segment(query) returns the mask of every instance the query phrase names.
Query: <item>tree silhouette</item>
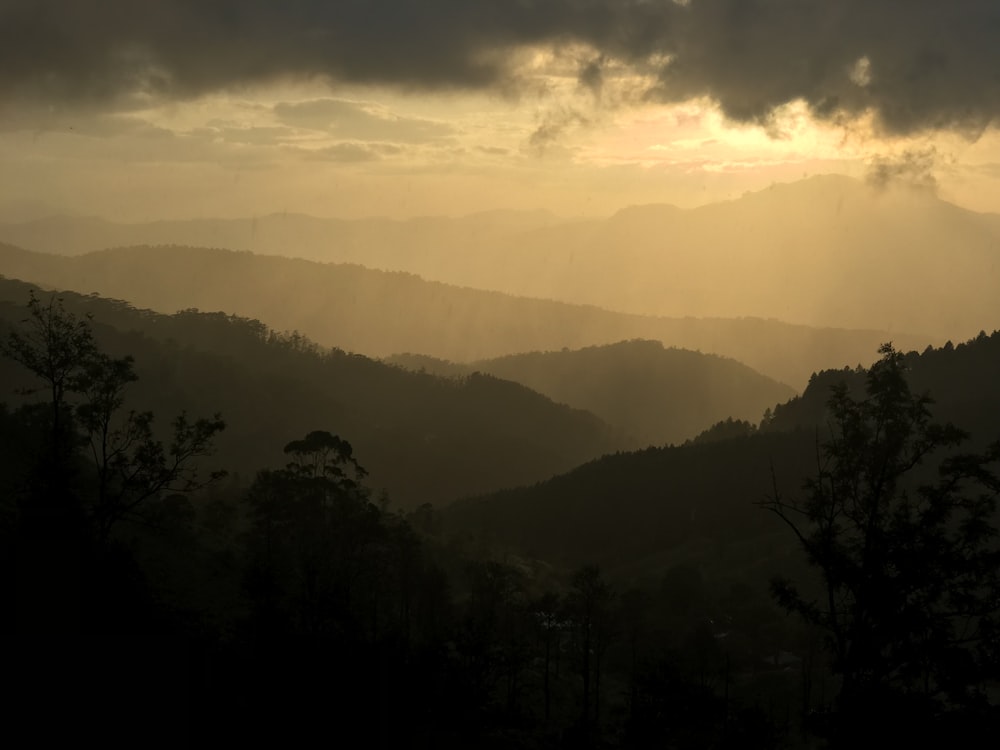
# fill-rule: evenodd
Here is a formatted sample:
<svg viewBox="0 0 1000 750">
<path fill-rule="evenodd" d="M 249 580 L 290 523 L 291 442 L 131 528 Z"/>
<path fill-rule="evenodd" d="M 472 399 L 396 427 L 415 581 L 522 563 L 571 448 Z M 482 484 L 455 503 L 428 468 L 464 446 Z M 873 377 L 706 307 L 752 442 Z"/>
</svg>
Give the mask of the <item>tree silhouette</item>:
<svg viewBox="0 0 1000 750">
<path fill-rule="evenodd" d="M 54 295 L 44 303 L 31 291 L 27 316 L 20 328 L 10 331 L 0 351 L 23 366 L 42 382 L 50 403 L 44 459 L 33 480 L 36 486 L 33 500 L 59 509 L 58 516 L 79 515 L 101 541 L 107 539 L 116 523 L 134 514 L 143 503 L 162 494 L 194 491 L 223 476 L 217 471 L 200 480 L 195 460 L 212 454 L 214 437 L 226 426 L 219 415 L 192 420 L 183 412 L 173 420 L 169 442 L 165 445 L 154 433 L 154 414 L 124 409 L 127 387 L 137 379 L 132 357 L 114 358 L 101 351 L 95 340 L 89 318 L 83 319 L 66 310 L 61 299 Z M 96 487 L 79 486 L 76 475 L 80 447 L 87 446 L 95 473 Z M 24 395 L 36 392 L 30 388 Z"/>
<path fill-rule="evenodd" d="M 369 501 L 369 492 L 359 481 L 367 474 L 354 458 L 351 443 L 325 431 L 313 431 L 302 439 L 289 442 L 283 451 L 292 458 L 284 469 L 260 471 L 246 496 L 250 507 L 251 529 L 249 541 L 252 564 L 248 586 L 262 625 L 269 629 L 327 635 L 361 627 L 361 601 L 367 598 L 362 579 L 374 566 L 372 559 L 385 531 L 378 508 Z"/>
<path fill-rule="evenodd" d="M 881 358 L 867 373 L 866 394 L 854 399 L 845 385 L 835 386 L 828 404 L 832 420 L 830 439 L 817 449 L 817 473 L 805 483 L 803 497 L 788 499 L 775 492 L 762 504 L 789 526 L 822 581 L 816 593 L 803 593 L 787 579 L 774 579 L 771 588 L 780 605 L 826 631 L 834 671 L 842 678 L 837 710 L 842 742 L 853 742 L 860 727 L 875 717 L 886 728 L 892 715 L 909 717 L 901 726 L 914 726 L 918 718 L 939 726 L 945 715 L 985 704 L 984 681 L 995 668 L 994 653 L 1000 589 L 1000 558 L 994 519 L 999 482 L 990 467 L 1000 455 L 996 446 L 986 455 L 950 455 L 939 460 L 936 478 L 922 465 L 947 449 L 954 449 L 967 437 L 959 428 L 932 422 L 929 397 L 910 392 L 903 356 L 887 344 L 880 348 Z"/>
<path fill-rule="evenodd" d="M 20 395 L 30 396 L 40 390 L 46 394 L 48 415 L 38 465 L 32 478 L 33 507 L 28 509 L 27 517 L 40 514 L 50 517 L 47 522 L 73 513 L 71 485 L 76 438 L 73 423 L 73 410 L 68 398 L 71 394 L 78 391 L 88 362 L 99 354 L 88 322 L 66 312 L 60 299 L 53 296 L 45 304 L 31 291 L 28 306 L 29 316 L 22 321 L 21 327 L 11 330 L 0 348 L 3 355 L 21 364 L 42 382 L 40 389 L 24 389 Z"/>
<path fill-rule="evenodd" d="M 572 587 L 567 596 L 567 607 L 571 618 L 576 652 L 578 660 L 577 665 L 582 682 L 581 715 L 581 728 L 586 733 L 599 728 L 600 718 L 602 662 L 614 633 L 613 608 L 615 593 L 597 566 L 589 565 L 576 570 L 572 578 Z"/>
</svg>

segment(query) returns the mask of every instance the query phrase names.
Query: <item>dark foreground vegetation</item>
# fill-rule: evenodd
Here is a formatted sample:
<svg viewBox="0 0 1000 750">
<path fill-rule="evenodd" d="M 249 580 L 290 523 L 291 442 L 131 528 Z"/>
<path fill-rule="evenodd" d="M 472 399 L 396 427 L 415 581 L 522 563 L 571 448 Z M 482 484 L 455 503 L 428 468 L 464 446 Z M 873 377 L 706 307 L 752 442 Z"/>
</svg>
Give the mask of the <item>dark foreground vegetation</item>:
<svg viewBox="0 0 1000 750">
<path fill-rule="evenodd" d="M 599 476 L 603 465 L 640 467 L 650 454 L 731 482 L 757 464 L 768 483 L 730 521 L 726 497 L 699 496 L 692 478 L 687 493 L 658 498 L 671 508 L 653 529 L 632 529 L 606 504 L 602 524 L 593 490 L 577 516 L 569 483 L 554 524 L 530 542 L 473 534 L 488 498 L 462 504 L 443 516 L 428 504 L 402 512 L 368 487 L 364 460 L 334 425 L 316 425 L 283 444 L 283 458 L 240 483 L 212 468 L 229 419 L 226 414 L 152 413 L 133 406 L 139 366 L 127 353 L 110 354 L 98 343 L 91 320 L 67 310 L 59 298 L 37 295 L 3 334 L 3 355 L 27 383 L 0 412 L 2 499 L 0 518 L 6 645 L 9 725 L 32 735 L 35 744 L 83 737 L 134 745 L 343 742 L 351 746 L 453 748 L 655 748 L 969 745 L 997 722 L 1000 590 L 996 511 L 998 447 L 934 420 L 929 399 L 910 389 L 908 359 L 887 346 L 872 369 L 829 376 L 822 434 L 778 430 L 794 409 L 809 409 L 809 398 L 774 411 L 762 426 L 727 423 L 687 446 L 613 457 L 582 468 L 607 500 L 673 479 L 635 473 L 634 488 Z M 590 561 L 575 529 L 583 517 L 593 537 L 612 536 Z M 811 464 L 783 459 L 787 444 L 809 449 Z M 528 511 L 520 523 L 538 529 Z"/>
</svg>

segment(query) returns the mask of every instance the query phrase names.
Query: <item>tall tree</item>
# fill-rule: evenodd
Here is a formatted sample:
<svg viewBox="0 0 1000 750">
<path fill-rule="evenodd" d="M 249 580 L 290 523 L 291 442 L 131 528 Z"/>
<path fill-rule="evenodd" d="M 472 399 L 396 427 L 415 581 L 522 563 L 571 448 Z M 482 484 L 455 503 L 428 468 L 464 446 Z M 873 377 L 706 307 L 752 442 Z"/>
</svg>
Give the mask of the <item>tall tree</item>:
<svg viewBox="0 0 1000 750">
<path fill-rule="evenodd" d="M 561 645 L 561 636 L 564 625 L 562 616 L 563 604 L 558 594 L 551 591 L 547 591 L 532 602 L 532 612 L 537 636 L 541 643 L 543 675 L 543 715 L 546 722 L 551 719 L 552 687 L 552 658 L 557 655 Z"/>
<path fill-rule="evenodd" d="M 362 578 L 374 565 L 373 557 L 381 551 L 386 531 L 377 508 L 369 500 L 369 492 L 359 481 L 367 474 L 354 458 L 350 443 L 326 431 L 315 431 L 286 445 L 284 451 L 291 458 L 284 469 L 260 471 L 248 493 L 252 526 L 249 541 L 253 572 L 248 583 L 262 623 L 305 633 L 327 635 L 360 626 L 359 601 L 373 592 L 364 590 Z"/>
<path fill-rule="evenodd" d="M 42 390 L 47 401 L 47 420 L 44 443 L 39 453 L 40 460 L 32 478 L 32 506 L 26 509 L 28 518 L 38 514 L 52 516 L 47 523 L 60 516 L 63 520 L 74 511 L 71 488 L 76 441 L 71 394 L 78 391 L 88 363 L 99 354 L 88 320 L 67 313 L 60 298 L 53 295 L 47 302 L 42 302 L 32 290 L 28 304 L 28 317 L 21 321 L 20 327 L 12 329 L 0 346 L 0 353 L 22 365 L 40 381 L 41 387 L 25 389 L 21 394 L 28 397 Z"/>
<path fill-rule="evenodd" d="M 888 726 L 895 708 L 911 727 L 918 718 L 942 722 L 960 710 L 982 709 L 986 706 L 985 679 L 996 674 L 997 619 L 1000 608 L 1000 552 L 994 520 L 999 482 L 993 470 L 1000 455 L 1000 445 L 983 455 L 961 455 L 953 452 L 967 436 L 957 428 L 932 422 L 929 397 L 910 392 L 903 356 L 887 344 L 880 349 L 881 359 L 868 370 L 865 395 L 856 399 L 843 384 L 834 387 L 829 402 L 830 438 L 817 449 L 817 473 L 806 482 L 802 496 L 787 499 L 776 491 L 763 504 L 790 528 L 821 581 L 815 590 L 805 594 L 788 579 L 774 579 L 771 587 L 779 603 L 825 631 L 834 669 L 841 679 L 838 709 L 841 741 L 853 743 L 862 724 Z M 932 459 L 939 461 L 936 476 L 925 470 Z"/>
<path fill-rule="evenodd" d="M 581 728 L 588 734 L 591 730 L 591 723 L 598 727 L 600 714 L 602 661 L 613 635 L 613 616 L 614 592 L 597 566 L 589 565 L 577 570 L 573 575 L 566 603 L 572 622 L 578 660 L 577 664 L 582 682 Z"/>
<path fill-rule="evenodd" d="M 34 479 L 35 489 L 31 502 L 58 509 L 56 516 L 79 515 L 101 539 L 107 539 L 116 524 L 136 512 L 143 503 L 164 493 L 191 492 L 223 476 L 219 471 L 199 480 L 196 460 L 212 454 L 214 437 L 226 426 L 219 415 L 192 420 L 183 412 L 175 418 L 167 445 L 155 435 L 153 413 L 124 409 L 127 387 L 137 379 L 132 357 L 114 358 L 101 351 L 95 339 L 89 318 L 82 318 L 65 309 L 62 299 L 53 295 L 44 303 L 31 291 L 27 317 L 0 346 L 0 352 L 23 366 L 41 382 L 48 399 L 47 444 L 41 454 L 45 457 Z M 93 489 L 78 481 L 75 470 L 80 464 L 80 447 L 87 446 L 95 476 Z"/>
</svg>

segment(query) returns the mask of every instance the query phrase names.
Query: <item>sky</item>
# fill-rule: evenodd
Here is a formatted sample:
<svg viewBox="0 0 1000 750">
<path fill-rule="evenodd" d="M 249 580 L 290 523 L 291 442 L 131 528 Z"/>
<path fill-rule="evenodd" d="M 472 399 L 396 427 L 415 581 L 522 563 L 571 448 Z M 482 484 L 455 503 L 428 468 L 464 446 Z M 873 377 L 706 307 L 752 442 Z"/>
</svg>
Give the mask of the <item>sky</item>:
<svg viewBox="0 0 1000 750">
<path fill-rule="evenodd" d="M 662 202 L 691 207 L 815 174 L 840 173 L 875 182 L 910 181 L 973 210 L 1000 212 L 1000 3 L 990 0 L 150 0 L 0 0 L 0 221 L 20 221 L 60 212 L 132 221 L 196 217 L 240 217 L 286 211 L 336 217 L 456 215 L 491 209 L 544 209 L 562 216 L 606 216 L 627 205 Z"/>
</svg>

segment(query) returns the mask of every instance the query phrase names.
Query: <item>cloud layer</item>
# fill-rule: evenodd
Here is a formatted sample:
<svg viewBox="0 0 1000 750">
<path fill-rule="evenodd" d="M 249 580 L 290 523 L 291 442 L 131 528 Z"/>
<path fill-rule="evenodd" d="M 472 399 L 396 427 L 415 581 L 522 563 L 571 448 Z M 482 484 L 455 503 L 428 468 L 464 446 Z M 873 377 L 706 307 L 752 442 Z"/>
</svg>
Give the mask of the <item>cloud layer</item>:
<svg viewBox="0 0 1000 750">
<path fill-rule="evenodd" d="M 777 107 L 801 98 L 820 119 L 852 118 L 870 111 L 884 131 L 899 134 L 944 127 L 974 137 L 1000 113 L 1000 4 L 993 0 L 546 0 L 146 0 L 0 0 L 0 98 L 8 102 L 86 106 L 120 111 L 165 98 L 182 98 L 287 77 L 321 76 L 336 82 L 389 85 L 413 90 L 486 89 L 518 90 L 520 50 L 585 45 L 592 53 L 580 62 L 579 83 L 597 92 L 603 79 L 602 65 L 614 63 L 650 77 L 646 97 L 670 102 L 708 96 L 732 119 L 767 124 Z"/>
<path fill-rule="evenodd" d="M 454 128 L 447 124 L 428 120 L 398 116 L 374 105 L 364 106 L 358 103 L 339 99 L 319 99 L 296 103 L 281 102 L 273 108 L 278 120 L 288 125 L 330 132 L 340 137 L 413 143 L 423 143 L 442 139 L 454 133 Z"/>
</svg>

